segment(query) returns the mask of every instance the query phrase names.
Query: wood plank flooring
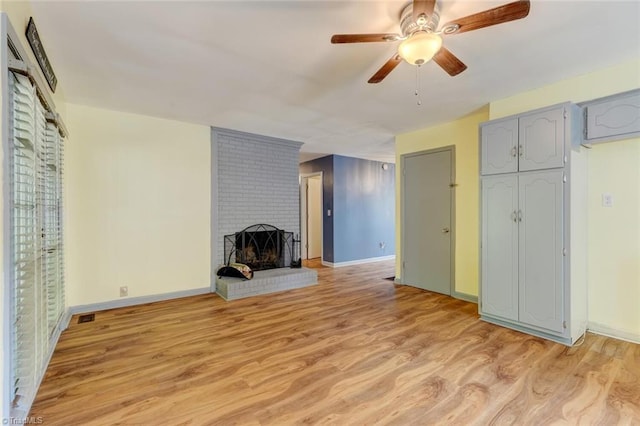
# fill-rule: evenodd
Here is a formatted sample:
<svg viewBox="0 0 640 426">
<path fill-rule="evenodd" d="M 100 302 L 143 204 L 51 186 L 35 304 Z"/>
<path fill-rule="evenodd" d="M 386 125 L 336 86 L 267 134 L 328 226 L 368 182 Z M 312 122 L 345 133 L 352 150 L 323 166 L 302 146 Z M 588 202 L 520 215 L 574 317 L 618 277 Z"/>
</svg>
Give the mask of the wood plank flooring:
<svg viewBox="0 0 640 426">
<path fill-rule="evenodd" d="M 30 414 L 42 417 L 45 425 L 262 425 L 317 424 L 350 425 L 503 424 L 532 425 L 561 424 L 640 425 L 640 345 L 589 334 L 581 346 L 571 348 L 479 321 L 475 304 L 405 286 L 397 286 L 385 278 L 394 274 L 393 262 L 383 262 L 352 267 L 319 269 L 319 286 L 228 302 L 212 294 L 96 313 L 95 322 L 77 324 L 77 317 L 62 335 Z"/>
</svg>

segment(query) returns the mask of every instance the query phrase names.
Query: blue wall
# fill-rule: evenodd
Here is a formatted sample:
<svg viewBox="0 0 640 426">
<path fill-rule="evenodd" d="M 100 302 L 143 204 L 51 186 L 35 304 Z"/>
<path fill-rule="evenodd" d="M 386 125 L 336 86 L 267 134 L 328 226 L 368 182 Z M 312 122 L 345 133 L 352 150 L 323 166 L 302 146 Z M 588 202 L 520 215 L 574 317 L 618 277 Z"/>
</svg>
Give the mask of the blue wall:
<svg viewBox="0 0 640 426">
<path fill-rule="evenodd" d="M 390 164 L 386 171 L 379 162 L 335 155 L 334 160 L 334 248 L 334 262 L 343 262 L 391 255 L 395 254 L 395 165 Z M 385 247 L 381 248 L 379 243 L 384 243 Z"/>
<path fill-rule="evenodd" d="M 324 246 L 323 255 L 325 261 L 336 263 L 386 256 L 395 254 L 395 165 L 389 163 L 387 171 L 382 168 L 383 163 L 379 162 L 348 157 L 333 155 L 300 164 L 300 173 L 310 173 L 323 171 L 323 193 L 324 201 L 323 224 L 324 229 L 323 242 Z M 332 217 L 326 217 L 327 209 L 332 209 Z M 384 243 L 384 248 L 380 248 L 380 243 Z"/>
</svg>

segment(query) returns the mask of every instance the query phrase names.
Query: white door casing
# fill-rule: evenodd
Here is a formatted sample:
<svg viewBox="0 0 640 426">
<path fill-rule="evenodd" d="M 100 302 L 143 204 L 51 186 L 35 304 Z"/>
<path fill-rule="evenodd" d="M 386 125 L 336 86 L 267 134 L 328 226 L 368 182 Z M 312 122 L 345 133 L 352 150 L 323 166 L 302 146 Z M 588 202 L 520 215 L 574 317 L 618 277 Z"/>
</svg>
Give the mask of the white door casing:
<svg viewBox="0 0 640 426">
<path fill-rule="evenodd" d="M 323 188 L 323 172 L 316 172 L 300 175 L 300 223 L 301 227 L 300 242 L 300 255 L 301 259 L 305 259 L 319 257 L 323 260 L 323 202 L 322 196 Z M 313 253 L 308 253 L 308 249 L 311 244 L 315 245 L 311 249 Z M 312 185 L 311 194 L 311 198 L 309 195 L 309 185 Z M 313 229 L 309 229 L 309 221 L 311 218 L 311 224 Z"/>
</svg>

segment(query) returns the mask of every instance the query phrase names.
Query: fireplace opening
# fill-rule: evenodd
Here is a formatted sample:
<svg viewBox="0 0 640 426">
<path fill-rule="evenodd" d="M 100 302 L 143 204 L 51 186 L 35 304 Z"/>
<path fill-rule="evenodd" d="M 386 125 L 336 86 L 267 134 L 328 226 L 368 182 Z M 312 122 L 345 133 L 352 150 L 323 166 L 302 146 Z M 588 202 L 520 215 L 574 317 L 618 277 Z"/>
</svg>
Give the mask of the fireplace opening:
<svg viewBox="0 0 640 426">
<path fill-rule="evenodd" d="M 246 264 L 255 271 L 279 268 L 291 266 L 295 248 L 295 240 L 292 232 L 288 232 L 266 224 L 255 224 L 231 235 L 224 235 L 224 251 L 227 264 L 233 262 Z"/>
</svg>

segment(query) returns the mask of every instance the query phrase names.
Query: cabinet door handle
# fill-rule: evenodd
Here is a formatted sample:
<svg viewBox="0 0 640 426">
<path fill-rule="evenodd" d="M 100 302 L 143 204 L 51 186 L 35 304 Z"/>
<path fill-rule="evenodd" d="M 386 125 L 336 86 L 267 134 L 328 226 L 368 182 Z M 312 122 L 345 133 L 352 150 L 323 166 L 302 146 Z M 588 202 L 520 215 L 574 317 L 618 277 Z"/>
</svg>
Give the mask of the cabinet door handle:
<svg viewBox="0 0 640 426">
<path fill-rule="evenodd" d="M 446 233 L 445 234 L 450 232 L 450 229 L 447 227 L 446 227 L 442 229 L 442 233 Z"/>
<path fill-rule="evenodd" d="M 518 222 L 522 222 L 522 211 L 520 210 L 518 210 Z"/>
<path fill-rule="evenodd" d="M 517 147 L 515 146 L 513 147 L 512 147 L 511 151 L 511 155 L 512 157 L 516 157 L 517 155 Z"/>
<path fill-rule="evenodd" d="M 517 221 L 517 212 L 514 210 L 511 215 L 511 217 L 514 223 L 518 222 Z"/>
<path fill-rule="evenodd" d="M 519 150 L 518 148 L 519 154 L 519 156 L 522 157 L 524 152 L 523 147 L 522 145 L 519 145 Z"/>
</svg>

